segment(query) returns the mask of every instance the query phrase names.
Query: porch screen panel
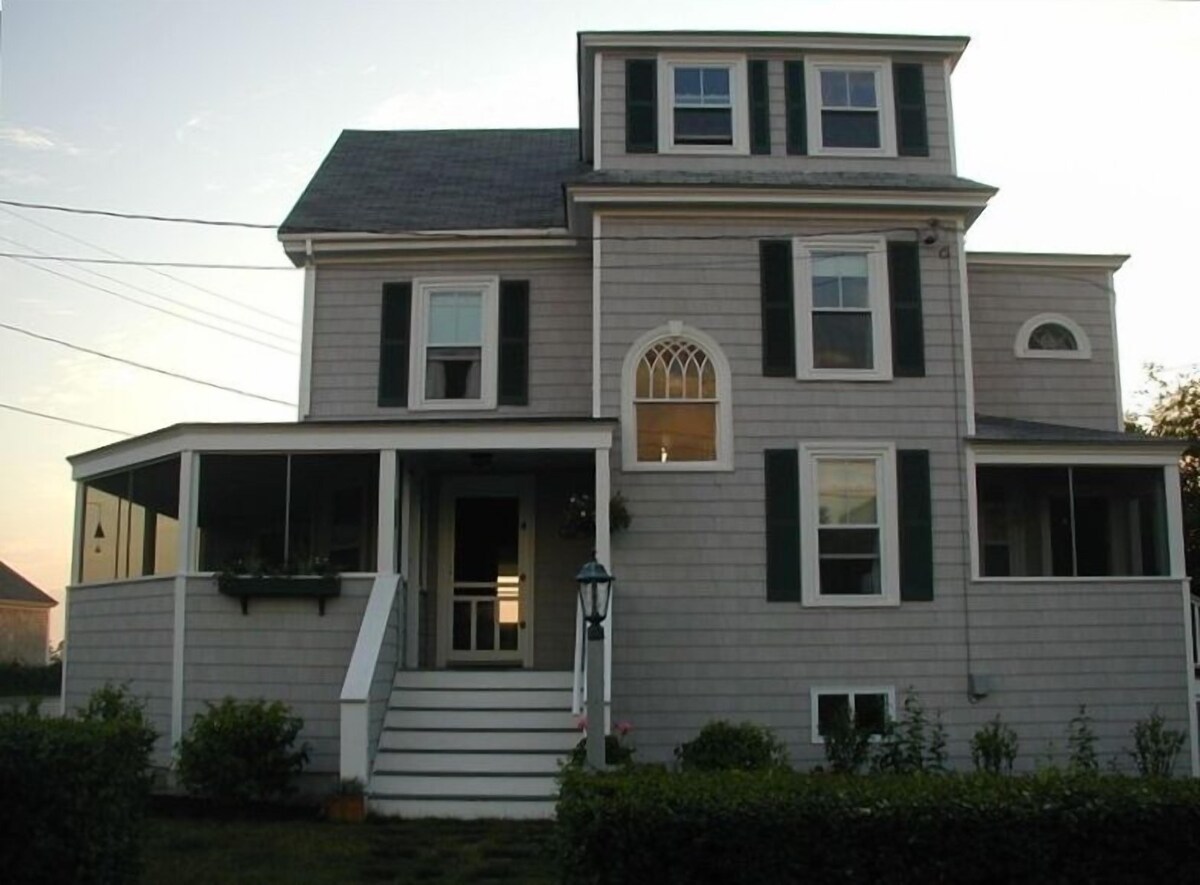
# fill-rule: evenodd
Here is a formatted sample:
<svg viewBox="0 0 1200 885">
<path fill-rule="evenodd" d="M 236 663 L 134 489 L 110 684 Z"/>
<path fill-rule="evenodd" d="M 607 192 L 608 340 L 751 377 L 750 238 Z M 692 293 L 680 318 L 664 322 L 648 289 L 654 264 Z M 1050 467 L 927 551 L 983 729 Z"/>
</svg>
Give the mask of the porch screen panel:
<svg viewBox="0 0 1200 885">
<path fill-rule="evenodd" d="M 178 548 L 178 505 L 180 458 L 174 457 L 90 480 L 84 483 L 84 511 L 80 534 L 80 573 L 75 578 L 83 583 L 129 579 L 138 577 L 175 573 Z"/>
<path fill-rule="evenodd" d="M 287 455 L 203 454 L 200 458 L 197 545 L 200 571 L 220 571 L 226 569 L 249 572 L 281 570 L 285 563 L 285 525 L 287 509 Z"/>
<path fill-rule="evenodd" d="M 320 573 L 329 567 L 338 572 L 374 571 L 377 515 L 379 455 L 373 452 L 308 455 L 293 455 L 291 460 L 287 555 L 298 573 Z"/>
</svg>

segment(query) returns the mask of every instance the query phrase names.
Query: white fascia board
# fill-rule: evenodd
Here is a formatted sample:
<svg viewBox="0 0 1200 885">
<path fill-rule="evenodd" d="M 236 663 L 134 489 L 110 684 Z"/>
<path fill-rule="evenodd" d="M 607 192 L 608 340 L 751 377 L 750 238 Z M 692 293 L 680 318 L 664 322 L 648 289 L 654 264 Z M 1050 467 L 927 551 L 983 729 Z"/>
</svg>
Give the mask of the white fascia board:
<svg viewBox="0 0 1200 885">
<path fill-rule="evenodd" d="M 613 427 L 609 424 L 586 421 L 533 425 L 485 420 L 474 423 L 419 422 L 364 424 L 310 424 L 180 425 L 70 458 L 73 476 L 76 481 L 179 454 L 183 451 L 281 453 L 285 452 L 422 451 L 470 450 L 513 451 L 591 450 L 612 448 Z"/>
<path fill-rule="evenodd" d="M 980 252 L 968 251 L 966 255 L 968 266 L 1001 266 L 1079 269 L 1098 269 L 1113 272 L 1121 268 L 1130 256 L 1118 254 L 989 252 Z"/>
<path fill-rule="evenodd" d="M 955 62 L 968 45 L 968 38 L 951 36 L 914 36 L 875 34 L 802 33 L 642 32 L 620 32 L 594 33 L 580 34 L 580 46 L 584 51 L 606 49 L 660 49 L 683 50 L 700 49 L 723 50 L 770 50 L 859 52 L 877 54 L 912 53 L 932 53 L 950 56 Z"/>
<path fill-rule="evenodd" d="M 975 194 L 935 191 L 901 192 L 870 190 L 857 191 L 771 188 L 763 189 L 678 187 L 674 188 L 624 186 L 620 187 L 581 187 L 569 189 L 568 196 L 575 202 L 583 204 L 610 205 L 647 203 L 688 205 L 707 204 L 811 205 L 860 207 L 871 206 L 972 211 L 977 212 L 985 208 L 992 193 Z"/>
<path fill-rule="evenodd" d="M 525 229 L 463 230 L 449 231 L 415 231 L 399 233 L 337 232 L 279 235 L 278 239 L 290 259 L 299 267 L 306 259 L 334 254 L 426 250 L 470 251 L 492 249 L 528 249 L 533 248 L 566 249 L 579 248 L 581 240 L 563 228 Z"/>
</svg>

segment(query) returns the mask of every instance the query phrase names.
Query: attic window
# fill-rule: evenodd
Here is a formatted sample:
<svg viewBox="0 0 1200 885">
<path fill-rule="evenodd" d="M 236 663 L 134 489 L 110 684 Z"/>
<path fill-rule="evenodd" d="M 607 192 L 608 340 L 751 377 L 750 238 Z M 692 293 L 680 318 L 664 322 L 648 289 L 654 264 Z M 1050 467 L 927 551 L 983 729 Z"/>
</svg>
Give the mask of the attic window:
<svg viewBox="0 0 1200 885">
<path fill-rule="evenodd" d="M 1079 326 L 1067 317 L 1056 314 L 1042 314 L 1033 317 L 1024 323 L 1018 333 L 1014 347 L 1017 357 L 1037 359 L 1088 359 L 1091 355 L 1091 346 L 1087 335 Z"/>
<path fill-rule="evenodd" d="M 658 66 L 658 148 L 661 153 L 745 154 L 749 152 L 748 116 L 746 89 L 746 59 L 740 56 L 704 54 L 692 56 L 661 57 Z"/>
<path fill-rule="evenodd" d="M 813 134 L 813 154 L 896 156 L 896 137 L 893 108 L 891 63 L 885 60 L 865 59 L 810 59 L 806 60 L 806 81 L 808 92 L 809 131 Z"/>
</svg>

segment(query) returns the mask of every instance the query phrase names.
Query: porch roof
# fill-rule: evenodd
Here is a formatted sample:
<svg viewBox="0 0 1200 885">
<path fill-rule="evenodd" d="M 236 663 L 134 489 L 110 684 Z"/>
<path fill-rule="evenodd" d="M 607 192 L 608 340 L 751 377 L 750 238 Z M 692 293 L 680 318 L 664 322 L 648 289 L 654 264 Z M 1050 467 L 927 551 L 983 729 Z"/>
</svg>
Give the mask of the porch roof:
<svg viewBox="0 0 1200 885">
<path fill-rule="evenodd" d="M 1034 447 L 1069 452 L 1073 450 L 1097 452 L 1101 451 L 1113 456 L 1151 455 L 1155 458 L 1169 460 L 1177 457 L 1195 441 L 1178 438 L 1154 437 L 1137 433 L 1089 428 L 976 414 L 976 434 L 967 438 L 976 448 L 1013 449 Z"/>
<path fill-rule="evenodd" d="M 494 419 L 424 418 L 417 420 L 377 421 L 311 421 L 279 423 L 181 423 L 69 457 L 73 479 L 80 480 L 188 451 L 205 452 L 331 452 L 392 450 L 403 451 L 519 451 L 590 450 L 611 448 L 615 419 L 535 417 Z"/>
</svg>

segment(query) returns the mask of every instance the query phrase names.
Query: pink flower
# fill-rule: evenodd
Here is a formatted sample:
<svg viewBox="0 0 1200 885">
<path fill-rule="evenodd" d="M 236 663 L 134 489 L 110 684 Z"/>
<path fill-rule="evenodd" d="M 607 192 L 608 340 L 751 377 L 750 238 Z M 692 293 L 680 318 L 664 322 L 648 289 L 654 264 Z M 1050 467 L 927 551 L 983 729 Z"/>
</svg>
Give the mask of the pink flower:
<svg viewBox="0 0 1200 885">
<path fill-rule="evenodd" d="M 576 729 L 582 732 L 586 732 L 588 723 L 586 716 L 579 716 L 576 721 Z"/>
<path fill-rule="evenodd" d="M 623 737 L 632 731 L 633 727 L 631 723 L 627 721 L 620 721 L 615 723 L 614 727 L 617 733 Z"/>
</svg>

